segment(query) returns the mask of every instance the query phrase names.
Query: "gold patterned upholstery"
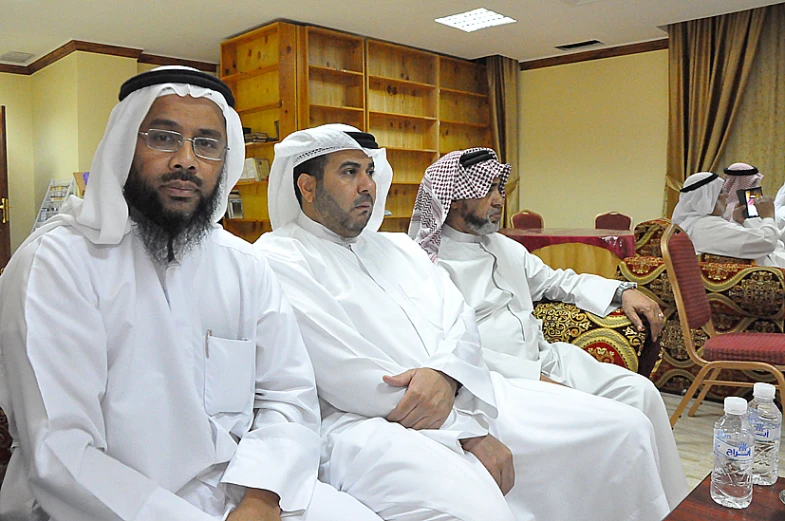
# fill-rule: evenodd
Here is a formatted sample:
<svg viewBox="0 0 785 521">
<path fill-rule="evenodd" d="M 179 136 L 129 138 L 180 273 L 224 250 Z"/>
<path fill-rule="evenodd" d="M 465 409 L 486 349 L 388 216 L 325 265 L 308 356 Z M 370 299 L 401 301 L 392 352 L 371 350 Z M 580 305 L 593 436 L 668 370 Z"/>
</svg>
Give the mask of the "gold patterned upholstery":
<svg viewBox="0 0 785 521">
<path fill-rule="evenodd" d="M 645 333 L 638 332 L 624 314 L 619 310 L 605 317 L 600 317 L 570 304 L 543 301 L 536 304 L 533 314 L 543 322 L 543 333 L 548 342 L 564 342 L 574 344 L 588 352 L 600 361 L 616 364 L 648 377 L 660 362 L 662 356 L 658 342 L 651 342 Z"/>
<path fill-rule="evenodd" d="M 756 332 L 783 333 L 785 324 L 785 269 L 737 264 L 701 262 L 700 266 L 702 279 L 709 297 L 714 328 L 718 333 L 735 332 Z M 617 279 L 637 282 L 640 290 L 659 304 L 667 320 L 661 339 L 663 359 L 651 378 L 659 389 L 677 394 L 688 389 L 700 368 L 691 361 L 685 348 L 673 294 L 662 257 L 637 256 L 624 259 L 617 269 Z M 770 375 L 752 372 L 724 371 L 717 377 L 737 381 L 774 381 Z M 748 390 L 727 386 L 718 386 L 711 389 L 706 398 L 720 401 L 727 395 L 746 395 Z M 708 335 L 703 329 L 692 331 L 697 350 L 701 352 Z M 657 233 L 650 226 L 646 232 Z"/>
</svg>

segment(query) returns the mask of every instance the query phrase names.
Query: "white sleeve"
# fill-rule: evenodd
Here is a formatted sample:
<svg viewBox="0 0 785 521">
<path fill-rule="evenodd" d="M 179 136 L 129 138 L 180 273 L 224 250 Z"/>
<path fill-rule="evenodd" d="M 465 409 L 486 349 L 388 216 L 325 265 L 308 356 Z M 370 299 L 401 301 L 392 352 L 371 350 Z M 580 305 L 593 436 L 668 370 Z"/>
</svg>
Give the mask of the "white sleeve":
<svg viewBox="0 0 785 521">
<path fill-rule="evenodd" d="M 107 383 L 107 340 L 95 295 L 81 265 L 74 256 L 54 248 L 39 246 L 48 240 L 44 237 L 17 254 L 5 273 L 0 298 L 0 340 L 7 384 L 9 417 L 29 474 L 29 485 L 36 499 L 46 512 L 57 512 L 58 521 L 81 521 L 125 519 L 139 521 L 178 520 L 189 521 L 214 519 L 197 508 L 104 452 L 107 444 L 101 400 Z"/>
<path fill-rule="evenodd" d="M 769 218 L 757 218 L 745 219 L 743 225 L 721 219 L 705 218 L 697 221 L 690 236 L 694 244 L 697 253 L 710 253 L 748 259 L 758 259 L 772 253 L 777 247 L 779 232 L 773 219 Z"/>
<path fill-rule="evenodd" d="M 577 307 L 603 317 L 618 307 L 612 303 L 613 296 L 621 281 L 612 280 L 593 274 L 578 274 L 571 269 L 554 269 L 545 264 L 539 257 L 530 253 L 521 245 L 511 239 L 504 237 L 504 241 L 506 254 L 514 257 L 511 262 L 513 266 L 518 256 L 530 290 L 533 302 L 545 299 L 573 304 Z"/>
<path fill-rule="evenodd" d="M 254 406 L 255 416 L 252 428 L 241 439 L 235 453 L 221 481 L 258 489 L 269 490 L 279 494 L 281 509 L 288 512 L 307 509 L 316 482 L 321 444 L 319 435 L 320 417 L 312 366 L 300 333 L 293 310 L 281 289 L 277 278 L 265 260 L 260 260 L 264 268 L 260 293 L 257 333 L 256 365 L 257 369 Z"/>
<path fill-rule="evenodd" d="M 299 255 L 284 253 L 257 243 L 264 253 L 280 281 L 295 311 L 305 343 L 312 360 L 320 397 L 339 410 L 367 417 L 387 417 L 404 396 L 406 389 L 390 386 L 383 382 L 382 376 L 399 374 L 411 368 L 399 364 L 380 348 L 365 339 L 354 326 L 351 319 L 329 291 L 314 278 L 306 260 Z M 443 371 L 467 387 L 459 392 L 453 412 L 442 427 L 443 433 L 431 436 L 443 443 L 455 447 L 458 439 L 487 435 L 487 416 L 496 417 L 495 401 L 489 374 L 482 361 L 478 347 L 476 355 L 466 358 L 462 352 L 456 357 L 446 350 L 464 349 L 459 339 L 464 335 L 463 316 L 470 316 L 471 310 L 461 309 L 461 313 L 455 320 L 455 327 L 450 329 L 438 351 L 424 366 Z M 487 375 L 487 382 L 477 382 L 476 372 Z M 473 394 L 475 388 L 480 397 Z M 479 362 L 482 366 L 471 365 Z"/>
</svg>

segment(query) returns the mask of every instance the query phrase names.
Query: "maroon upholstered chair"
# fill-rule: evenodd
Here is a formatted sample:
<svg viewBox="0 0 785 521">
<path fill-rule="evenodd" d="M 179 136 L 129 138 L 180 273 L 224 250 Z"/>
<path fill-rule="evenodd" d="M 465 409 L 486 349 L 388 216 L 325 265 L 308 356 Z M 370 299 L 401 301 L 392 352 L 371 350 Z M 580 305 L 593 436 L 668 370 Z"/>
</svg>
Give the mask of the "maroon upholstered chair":
<svg viewBox="0 0 785 521">
<path fill-rule="evenodd" d="M 542 216 L 539 214 L 530 210 L 522 210 L 511 216 L 512 226 L 517 229 L 542 229 L 544 224 Z"/>
<path fill-rule="evenodd" d="M 632 219 L 628 216 L 615 211 L 611 211 L 603 214 L 598 214 L 595 218 L 595 229 L 624 230 L 631 230 Z"/>
<path fill-rule="evenodd" d="M 675 224 L 671 224 L 661 238 L 661 249 L 678 311 L 684 343 L 689 357 L 701 368 L 670 419 L 671 426 L 675 425 L 686 406 L 700 386 L 704 386 L 688 414 L 693 415 L 711 387 L 717 385 L 740 387 L 752 387 L 754 382 L 721 380 L 716 379 L 722 369 L 769 372 L 774 376 L 779 387 L 781 400 L 785 395 L 785 378 L 782 372 L 785 367 L 785 333 L 728 333 L 716 335 L 712 320 L 712 312 L 693 245 L 687 234 Z M 696 349 L 691 330 L 703 328 L 709 337 L 705 342 L 701 354 Z"/>
</svg>

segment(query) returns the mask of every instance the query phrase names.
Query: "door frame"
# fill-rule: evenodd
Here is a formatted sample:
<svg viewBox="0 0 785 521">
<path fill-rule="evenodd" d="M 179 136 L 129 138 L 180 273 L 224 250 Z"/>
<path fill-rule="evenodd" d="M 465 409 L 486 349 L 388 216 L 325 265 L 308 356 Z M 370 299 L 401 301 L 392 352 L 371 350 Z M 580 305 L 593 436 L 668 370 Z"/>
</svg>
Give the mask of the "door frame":
<svg viewBox="0 0 785 521">
<path fill-rule="evenodd" d="M 8 176 L 6 136 L 6 110 L 5 106 L 0 105 L 0 197 L 6 205 L 5 215 L 8 216 L 7 222 L 3 223 L 3 212 L 0 210 L 0 274 L 9 260 L 11 255 L 10 232 L 10 213 L 7 207 L 10 206 L 8 188 Z"/>
</svg>

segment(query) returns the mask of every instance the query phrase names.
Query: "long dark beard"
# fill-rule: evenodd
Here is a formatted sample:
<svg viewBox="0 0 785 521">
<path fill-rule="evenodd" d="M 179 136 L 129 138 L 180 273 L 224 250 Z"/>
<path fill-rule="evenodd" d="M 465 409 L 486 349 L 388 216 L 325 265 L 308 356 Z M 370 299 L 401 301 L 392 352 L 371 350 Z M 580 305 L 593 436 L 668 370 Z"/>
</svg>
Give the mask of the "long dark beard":
<svg viewBox="0 0 785 521">
<path fill-rule="evenodd" d="M 204 241 L 212 226 L 212 216 L 218 207 L 221 199 L 221 186 L 226 171 L 222 172 L 215 189 L 210 195 L 201 197 L 195 210 L 189 214 L 167 210 L 164 206 L 158 193 L 154 188 L 143 180 L 136 170 L 132 167 L 123 190 L 125 199 L 129 206 L 129 216 L 136 225 L 140 237 L 149 256 L 157 263 L 164 265 L 183 257 Z M 169 179 L 183 179 L 201 185 L 201 180 L 187 172 L 177 172 L 164 175 Z"/>
</svg>

